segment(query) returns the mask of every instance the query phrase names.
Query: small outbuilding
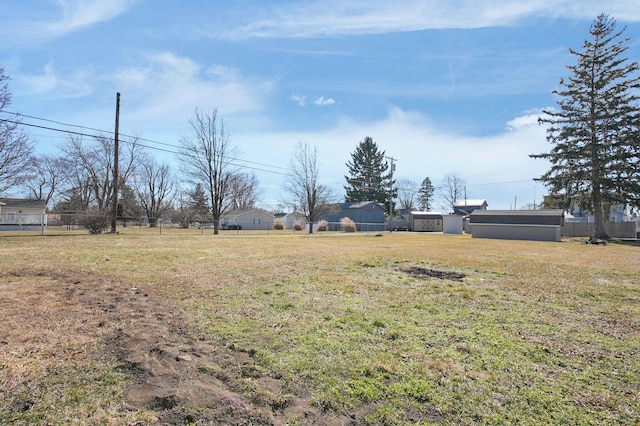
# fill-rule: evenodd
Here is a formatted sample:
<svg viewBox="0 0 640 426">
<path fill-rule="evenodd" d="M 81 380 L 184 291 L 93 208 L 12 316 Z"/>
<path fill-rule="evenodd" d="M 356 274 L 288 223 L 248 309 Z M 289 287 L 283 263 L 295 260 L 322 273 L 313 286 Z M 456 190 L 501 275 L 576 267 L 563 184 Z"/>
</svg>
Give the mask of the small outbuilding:
<svg viewBox="0 0 640 426">
<path fill-rule="evenodd" d="M 430 212 L 412 211 L 409 215 L 409 230 L 419 232 L 443 232 L 443 215 L 440 213 Z"/>
<path fill-rule="evenodd" d="M 443 232 L 446 234 L 463 234 L 464 228 L 464 217 L 460 215 L 453 214 L 443 215 Z"/>
<path fill-rule="evenodd" d="M 564 212 L 560 209 L 551 209 L 547 210 L 524 210 L 520 211 L 508 210 L 499 211 L 477 210 L 471 213 L 469 217 L 471 234 L 475 238 L 485 238 L 544 241 L 560 241 L 564 222 Z"/>
</svg>

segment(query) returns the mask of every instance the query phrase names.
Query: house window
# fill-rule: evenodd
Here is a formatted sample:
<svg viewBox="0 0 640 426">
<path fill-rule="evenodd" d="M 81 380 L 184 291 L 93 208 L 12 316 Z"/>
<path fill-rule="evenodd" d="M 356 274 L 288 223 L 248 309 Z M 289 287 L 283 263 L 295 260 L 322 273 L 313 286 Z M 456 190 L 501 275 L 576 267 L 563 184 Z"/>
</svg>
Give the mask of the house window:
<svg viewBox="0 0 640 426">
<path fill-rule="evenodd" d="M 15 213 L 7 213 L 7 221 L 10 223 L 15 222 Z"/>
</svg>

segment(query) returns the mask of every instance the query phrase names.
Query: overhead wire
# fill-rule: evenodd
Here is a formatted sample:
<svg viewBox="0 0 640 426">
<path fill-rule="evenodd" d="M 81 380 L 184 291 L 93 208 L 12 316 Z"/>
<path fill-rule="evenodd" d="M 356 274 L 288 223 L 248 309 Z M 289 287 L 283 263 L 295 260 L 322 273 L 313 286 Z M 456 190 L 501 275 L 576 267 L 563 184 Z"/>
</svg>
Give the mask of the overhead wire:
<svg viewBox="0 0 640 426">
<path fill-rule="evenodd" d="M 2 121 L 18 125 L 84 137 L 99 138 L 108 135 L 115 135 L 115 132 L 84 126 L 65 123 L 57 121 L 34 116 L 7 111 L 2 112 L 15 115 L 17 117 L 23 117 L 52 123 L 58 125 L 99 132 L 100 134 L 95 134 L 67 129 L 62 129 L 54 127 L 25 122 L 20 120 L 0 119 Z M 146 144 L 139 144 L 139 146 L 153 150 L 178 155 L 196 157 L 187 153 L 180 146 L 136 136 L 119 133 L 122 142 L 126 144 L 131 144 L 136 143 L 126 139 L 127 138 L 137 141 L 141 141 L 167 147 L 163 148 Z M 276 170 L 286 171 L 289 169 L 282 167 L 243 159 L 236 157 L 229 157 L 230 164 L 242 168 L 281 175 L 287 174 Z M 268 168 L 277 169 L 275 170 L 269 170 Z M 238 164 L 238 162 L 245 163 L 245 164 Z M 253 166 L 247 164 L 253 164 Z"/>
</svg>

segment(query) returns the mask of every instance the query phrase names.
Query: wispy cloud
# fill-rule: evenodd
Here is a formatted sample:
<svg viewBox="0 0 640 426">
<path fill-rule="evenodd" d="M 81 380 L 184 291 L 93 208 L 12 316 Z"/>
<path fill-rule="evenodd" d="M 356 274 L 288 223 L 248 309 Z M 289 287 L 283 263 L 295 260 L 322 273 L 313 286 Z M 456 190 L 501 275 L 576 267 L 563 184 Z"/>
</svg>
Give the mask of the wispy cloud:
<svg viewBox="0 0 640 426">
<path fill-rule="evenodd" d="M 56 98 L 61 99 L 80 98 L 88 95 L 92 93 L 97 82 L 95 72 L 91 66 L 86 66 L 74 70 L 69 74 L 61 74 L 57 71 L 54 61 L 49 61 L 43 68 L 41 73 L 35 74 L 23 74 L 16 79 L 19 84 L 24 88 L 23 92 L 33 96 L 37 96 L 50 99 Z"/>
<path fill-rule="evenodd" d="M 39 18 L 29 19 L 28 17 L 19 21 L 6 22 L 1 26 L 0 35 L 4 40 L 14 44 L 36 43 L 61 36 L 80 29 L 86 28 L 98 23 L 110 20 L 124 13 L 139 0 L 55 0 L 56 9 L 49 12 L 52 19 L 43 20 Z"/>
<path fill-rule="evenodd" d="M 498 0 L 491 2 L 479 2 L 475 0 L 464 0 L 453 2 L 445 2 L 438 0 L 355 0 L 347 2 L 340 0 L 316 0 L 304 3 L 288 2 L 276 8 L 271 5 L 264 9 L 257 9 L 250 22 L 239 23 L 233 28 L 226 27 L 214 35 L 221 38 L 240 39 L 258 37 L 314 37 L 344 35 L 376 34 L 433 29 L 468 29 L 518 24 L 521 20 L 532 17 L 543 17 L 577 19 L 593 19 L 604 10 L 600 0 L 585 0 L 578 2 L 571 0 L 542 0 L 534 2 L 525 2 L 518 0 Z M 632 0 L 611 0 L 606 3 L 606 12 L 625 21 L 640 21 L 640 10 Z"/>
<path fill-rule="evenodd" d="M 346 117 L 334 126 L 318 132 L 273 133 L 242 137 L 247 140 L 260 140 L 260 144 L 252 148 L 248 157 L 252 160 L 259 159 L 269 162 L 273 146 L 279 146 L 279 152 L 291 151 L 299 140 L 318 145 L 318 155 L 322 182 L 340 193 L 344 184 L 343 176 L 347 173 L 345 164 L 358 143 L 367 136 L 372 136 L 380 148 L 397 160 L 396 177 L 421 182 L 425 177 L 429 177 L 438 186 L 445 175 L 455 171 L 472 159 L 473 167 L 463 168 L 462 177 L 467 181 L 469 197 L 487 198 L 493 209 L 508 208 L 516 195 L 522 202 L 532 202 L 536 190 L 540 198 L 544 193 L 543 187 L 531 180 L 542 175 L 548 166 L 547 162 L 530 158 L 529 154 L 544 152 L 548 148 L 545 136 L 546 129 L 531 120 L 533 112 L 526 112 L 510 121 L 512 129 L 495 135 L 481 137 L 458 134 L 454 130 L 440 126 L 423 113 L 392 107 L 385 118 L 371 121 L 352 120 Z M 260 175 L 261 184 L 279 188 L 278 176 Z M 274 194 L 266 194 L 267 199 Z"/>
<path fill-rule="evenodd" d="M 290 99 L 297 103 L 299 106 L 304 107 L 306 104 L 306 96 L 305 96 L 298 94 L 294 94 L 290 96 Z"/>
<path fill-rule="evenodd" d="M 168 52 L 147 55 L 145 64 L 134 67 L 119 68 L 114 77 L 114 83 L 129 99 L 133 119 L 147 123 L 160 121 L 175 122 L 177 116 L 182 122 L 193 113 L 194 108 L 221 108 L 220 113 L 225 116 L 232 114 L 254 114 L 261 111 L 264 106 L 266 97 L 272 89 L 272 83 L 265 80 L 258 80 L 240 73 L 237 69 L 217 64 L 203 65 L 188 57 L 178 55 Z"/>
</svg>

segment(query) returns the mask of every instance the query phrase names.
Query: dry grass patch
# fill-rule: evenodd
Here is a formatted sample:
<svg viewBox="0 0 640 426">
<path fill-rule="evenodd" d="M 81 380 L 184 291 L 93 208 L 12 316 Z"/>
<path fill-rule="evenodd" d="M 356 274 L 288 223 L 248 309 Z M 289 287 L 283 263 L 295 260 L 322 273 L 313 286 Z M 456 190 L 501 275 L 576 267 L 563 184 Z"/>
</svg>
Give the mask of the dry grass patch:
<svg viewBox="0 0 640 426">
<path fill-rule="evenodd" d="M 51 276 L 43 275 L 5 275 L 0 278 L 0 310 L 2 314 L 2 329 L 0 345 L 0 401 L 0 423 L 25 424 L 48 424 L 52 418 L 56 424 L 66 419 L 69 423 L 84 424 L 121 424 L 139 419 L 150 420 L 145 413 L 125 413 L 119 408 L 127 379 L 126 375 L 117 371 L 112 364 L 101 357 L 102 343 L 96 335 L 88 332 L 85 322 L 87 310 L 63 290 L 60 282 Z"/>
<path fill-rule="evenodd" d="M 4 251 L 0 267 L 27 270 L 35 263 L 43 270 L 63 269 L 115 275 L 132 286 L 144 286 L 184 310 L 185 320 L 204 340 L 223 341 L 256 363 L 245 368 L 245 376 L 229 382 L 243 401 L 279 413 L 301 398 L 330 424 L 331 416 L 345 415 L 355 424 L 635 424 L 640 420 L 639 388 L 640 362 L 640 257 L 636 247 L 622 245 L 588 246 L 576 242 L 548 243 L 473 239 L 465 236 L 394 233 L 376 239 L 372 234 L 323 232 L 319 235 L 206 236 L 168 232 L 160 236 L 127 229 L 123 234 L 64 238 L 32 238 L 7 240 L 12 249 Z M 47 350 L 70 354 L 82 347 L 59 338 L 46 342 Z M 274 423 L 314 424 L 299 411 L 272 417 Z M 227 370 L 210 357 L 198 371 L 220 380 Z M 27 291 L 56 291 L 56 283 L 43 281 L 23 288 Z M 67 326 L 73 342 L 83 342 L 81 331 Z M 51 312 L 66 310 L 62 299 L 52 299 Z M 5 356 L 21 344 L 15 337 L 4 346 Z M 26 366 L 44 352 L 23 352 Z M 6 289 L 14 278 L 5 275 L 0 282 Z M 17 293 L 7 304 L 29 296 Z M 108 413 L 108 397 L 99 406 Z"/>
</svg>

